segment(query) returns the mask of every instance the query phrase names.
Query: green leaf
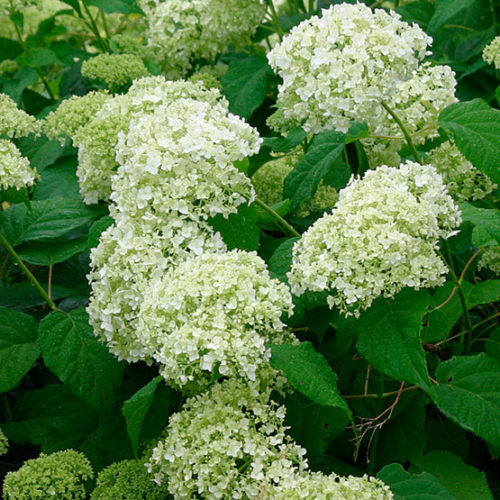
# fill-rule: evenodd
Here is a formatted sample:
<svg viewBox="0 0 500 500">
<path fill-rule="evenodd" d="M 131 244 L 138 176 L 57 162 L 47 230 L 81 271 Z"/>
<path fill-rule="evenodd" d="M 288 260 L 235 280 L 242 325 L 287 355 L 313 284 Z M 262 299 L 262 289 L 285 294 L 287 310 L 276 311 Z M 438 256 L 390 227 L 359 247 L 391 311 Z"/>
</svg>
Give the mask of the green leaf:
<svg viewBox="0 0 500 500">
<path fill-rule="evenodd" d="M 37 137 L 29 136 L 20 140 L 19 146 L 22 153 L 30 159 L 31 166 L 35 168 L 39 173 L 43 172 L 45 168 L 55 163 L 60 157 L 64 153 L 65 149 L 58 140 L 49 140 L 44 136 Z M 70 197 L 66 194 L 62 194 L 63 197 Z"/>
<path fill-rule="evenodd" d="M 469 309 L 474 307 L 478 305 L 486 304 L 497 301 L 500 297 L 500 280 L 485 280 L 487 281 L 480 282 L 472 287 L 469 292 L 466 296 L 466 304 Z"/>
<path fill-rule="evenodd" d="M 322 179 L 329 173 L 331 169 L 334 169 L 334 178 L 338 181 L 331 187 L 342 188 L 347 184 L 351 174 L 349 167 L 345 163 L 337 161 L 345 146 L 347 137 L 345 134 L 335 131 L 326 131 L 319 134 L 314 137 L 306 154 L 301 157 L 290 174 L 285 178 L 283 197 L 291 199 L 291 212 L 296 211 L 304 201 L 311 199 L 314 195 Z"/>
<path fill-rule="evenodd" d="M 472 233 L 472 244 L 478 247 L 494 245 L 500 245 L 500 211 L 493 209 L 478 208 L 469 203 L 464 203 L 459 206 L 462 213 L 463 222 L 471 222 L 474 226 Z"/>
<path fill-rule="evenodd" d="M 343 409 L 350 415 L 350 410 L 347 404 L 340 394 L 337 385 L 337 377 L 322 354 L 318 353 L 310 342 L 302 342 L 297 345 L 287 344 L 271 345 L 271 365 L 278 370 L 282 370 L 290 384 L 298 391 L 314 402 L 323 406 L 337 407 Z"/>
<path fill-rule="evenodd" d="M 110 354 L 107 348 L 97 340 L 88 321 L 88 316 L 83 309 L 77 309 L 68 314 L 60 311 L 52 312 L 41 321 L 39 331 L 39 344 L 41 348 L 43 358 L 48 368 L 74 393 L 88 403 L 96 408 L 108 408 L 115 403 L 117 390 L 121 384 L 125 363 L 117 361 L 115 357 Z"/>
<path fill-rule="evenodd" d="M 467 430 L 471 431 L 495 446 L 500 446 L 500 362 L 483 353 L 473 356 L 457 356 L 439 365 L 436 373 L 436 377 L 439 384 L 431 395 L 439 408 L 446 416 Z"/>
<path fill-rule="evenodd" d="M 16 387 L 31 368 L 40 355 L 40 350 L 36 342 L 37 336 L 37 324 L 31 316 L 20 312 L 0 307 L 0 392 L 6 392 Z"/>
<path fill-rule="evenodd" d="M 0 306 L 9 307 L 13 307 L 23 309 L 45 305 L 45 301 L 41 296 L 38 290 L 28 281 L 16 283 L 4 287 L 0 287 Z M 79 290 L 56 284 L 52 284 L 52 299 L 55 301 L 81 293 Z M 47 291 L 46 283 L 41 286 Z"/>
<path fill-rule="evenodd" d="M 27 241 L 38 240 L 45 240 L 57 238 L 66 234 L 70 231 L 87 224 L 104 213 L 106 208 L 98 206 L 87 207 L 81 201 L 61 198 L 47 200 L 33 201 L 29 211 L 25 204 L 17 204 L 0 214 L 0 226 L 1 230 L 10 243 L 15 246 Z"/>
<path fill-rule="evenodd" d="M 475 0 L 436 0 L 434 13 L 428 24 L 428 31 L 431 33 L 436 31 L 453 18 L 462 10 L 466 9 L 475 4 Z"/>
<path fill-rule="evenodd" d="M 465 459 L 468 455 L 470 447 L 467 432 L 459 426 L 453 422 L 439 414 L 434 417 L 429 418 L 427 422 L 427 432 L 425 438 L 426 451 L 442 450 L 446 450 L 460 456 Z"/>
<path fill-rule="evenodd" d="M 24 56 L 27 66 L 34 68 L 38 68 L 43 66 L 58 65 L 62 65 L 62 63 L 55 52 L 45 47 L 31 47 L 26 49 Z"/>
<path fill-rule="evenodd" d="M 63 385 L 48 385 L 40 389 L 26 392 L 17 399 L 14 409 L 14 421 L 2 423 L 2 429 L 9 438 L 16 443 L 30 442 L 42 446 L 42 451 L 46 453 L 68 448 L 78 448 L 88 435 L 97 425 L 97 412 L 91 407 L 87 405 L 72 394 Z"/>
<path fill-rule="evenodd" d="M 449 492 L 457 500 L 494 500 L 487 482 L 486 474 L 471 466 L 464 463 L 461 458 L 448 451 L 434 451 L 427 454 L 418 460 L 416 464 L 420 469 L 433 475 Z"/>
<path fill-rule="evenodd" d="M 144 421 L 154 401 L 156 391 L 163 378 L 159 376 L 152 380 L 138 391 L 129 399 L 123 404 L 122 413 L 126 420 L 127 432 L 131 442 L 133 450 L 137 457 L 140 436 Z"/>
<path fill-rule="evenodd" d="M 417 0 L 401 6 L 394 10 L 401 15 L 401 19 L 409 23 L 417 23 L 425 30 L 434 12 L 434 4 L 427 0 Z"/>
<path fill-rule="evenodd" d="M 377 299 L 369 309 L 361 314 L 361 318 L 352 325 L 357 333 L 357 347 L 360 353 L 378 370 L 396 379 L 416 384 L 425 389 L 431 389 L 424 351 L 421 344 L 420 333 L 423 318 L 431 300 L 429 294 L 424 290 L 416 291 L 412 289 L 405 289 L 392 300 L 381 298 Z"/>
<path fill-rule="evenodd" d="M 8 38 L 0 37 L 0 61 L 8 59 L 14 60 L 21 54 L 23 50 L 21 45 L 17 42 Z"/>
<path fill-rule="evenodd" d="M 101 234 L 114 223 L 113 218 L 109 216 L 105 216 L 98 220 L 93 223 L 89 230 L 87 244 L 89 248 L 94 248 L 98 246 L 100 239 Z"/>
<path fill-rule="evenodd" d="M 283 153 L 289 151 L 298 145 L 307 137 L 308 133 L 300 127 L 296 127 L 290 131 L 286 138 L 274 137 L 264 138 L 263 147 L 268 147 L 275 152 Z"/>
<path fill-rule="evenodd" d="M 495 359 L 500 362 L 500 327 L 498 327 L 493 330 L 489 336 L 489 340 L 485 344 L 485 352 L 491 357 Z"/>
<path fill-rule="evenodd" d="M 70 198 L 75 200 L 82 199 L 80 195 L 78 180 L 76 173 L 76 159 L 64 157 L 52 166 L 43 170 L 41 174 L 41 180 L 36 184 L 33 196 L 33 200 L 38 200 L 56 198 L 60 197 L 65 198 Z"/>
<path fill-rule="evenodd" d="M 395 463 L 384 467 L 376 476 L 389 486 L 394 495 L 394 500 L 454 500 L 454 498 L 439 482 L 439 481 L 430 474 L 425 472 L 418 474 L 411 474 L 403 469 L 401 465 Z"/>
<path fill-rule="evenodd" d="M 292 258 L 292 252 L 294 244 L 300 238 L 296 237 L 288 239 L 279 245 L 268 262 L 268 266 L 271 276 L 278 279 L 283 282 L 288 283 L 288 279 L 286 275 L 291 270 Z"/>
<path fill-rule="evenodd" d="M 247 58 L 233 61 L 222 78 L 223 93 L 227 98 L 229 102 L 229 108 L 231 112 L 244 118 L 248 119 L 257 108 L 263 103 L 265 95 L 265 89 L 268 77 L 273 75 L 272 69 L 269 65 L 265 56 L 259 55 L 255 55 Z"/>
<path fill-rule="evenodd" d="M 218 215 L 208 221 L 214 230 L 220 232 L 221 235 L 229 250 L 237 248 L 249 251 L 257 250 L 259 246 L 260 236 L 260 231 L 256 223 L 258 215 L 254 206 L 240 205 L 237 214 L 231 214 L 226 220 L 222 215 Z"/>
<path fill-rule="evenodd" d="M 131 14 L 135 13 L 139 14 L 143 14 L 143 12 L 137 4 L 135 0 L 86 0 L 87 4 L 97 7 L 106 13 L 114 13 Z"/>
<path fill-rule="evenodd" d="M 79 0 L 61 0 L 62 2 L 67 4 L 71 6 L 78 14 L 81 14 L 81 8 L 80 10 Z"/>
<path fill-rule="evenodd" d="M 500 182 L 500 142 L 498 138 L 500 134 L 500 111 L 491 107 L 484 101 L 480 99 L 474 99 L 470 101 L 454 103 L 441 112 L 439 119 L 439 125 L 452 135 L 459 149 L 474 166 L 487 175 L 495 182 Z M 452 0 L 453 6 L 458 0 Z"/>
<path fill-rule="evenodd" d="M 25 261 L 32 265 L 49 266 L 65 261 L 71 257 L 87 250 L 87 239 L 76 239 L 72 240 L 67 240 L 47 242 L 31 242 L 18 248 L 18 255 Z"/>
</svg>

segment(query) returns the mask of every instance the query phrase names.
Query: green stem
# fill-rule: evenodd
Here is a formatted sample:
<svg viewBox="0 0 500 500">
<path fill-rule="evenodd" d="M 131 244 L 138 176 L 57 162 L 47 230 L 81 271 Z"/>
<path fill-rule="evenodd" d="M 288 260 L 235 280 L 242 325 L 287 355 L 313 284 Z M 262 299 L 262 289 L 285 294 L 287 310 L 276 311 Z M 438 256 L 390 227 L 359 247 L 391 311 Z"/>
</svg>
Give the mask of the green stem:
<svg viewBox="0 0 500 500">
<path fill-rule="evenodd" d="M 268 0 L 268 6 L 269 4 L 272 20 L 272 22 L 279 37 L 280 41 L 282 41 L 284 33 L 279 23 L 279 20 L 278 15 L 273 3 L 273 0 Z"/>
<path fill-rule="evenodd" d="M 404 136 L 418 163 L 423 164 L 423 161 L 414 144 L 410 135 L 406 129 L 404 125 L 400 119 L 397 115 L 385 102 L 381 101 L 381 104 L 384 108 L 395 121 L 400 128 Z"/>
<path fill-rule="evenodd" d="M 0 243 L 3 244 L 13 259 L 19 266 L 21 270 L 27 277 L 35 287 L 40 294 L 50 307 L 53 310 L 58 310 L 55 304 L 46 292 L 38 281 L 26 266 L 12 246 L 0 231 Z"/>
<path fill-rule="evenodd" d="M 259 206 L 275 219 L 280 226 L 289 234 L 296 237 L 301 237 L 300 233 L 299 233 L 282 217 L 274 210 L 264 202 L 257 197 L 254 202 Z"/>
<path fill-rule="evenodd" d="M 91 13 L 87 5 L 85 0 L 81 0 L 85 11 L 90 21 L 92 30 L 94 33 L 100 45 L 103 52 L 108 52 L 108 51 L 104 42 L 99 32 L 99 30 Z"/>
</svg>

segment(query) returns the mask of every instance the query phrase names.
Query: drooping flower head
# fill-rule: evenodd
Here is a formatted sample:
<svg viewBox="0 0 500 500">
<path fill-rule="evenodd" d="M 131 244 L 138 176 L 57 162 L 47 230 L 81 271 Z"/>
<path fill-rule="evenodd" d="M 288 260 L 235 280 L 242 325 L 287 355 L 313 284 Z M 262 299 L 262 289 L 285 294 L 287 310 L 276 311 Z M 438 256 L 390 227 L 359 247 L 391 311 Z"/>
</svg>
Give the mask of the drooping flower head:
<svg viewBox="0 0 500 500">
<path fill-rule="evenodd" d="M 6 95 L 7 94 L 0 93 L 0 136 L 5 135 L 11 138 L 23 137 L 33 133 L 38 133 L 40 129 L 41 123 L 36 120 L 36 118 L 28 114 L 24 111 L 18 108 L 16 102 Z"/>
<path fill-rule="evenodd" d="M 193 60 L 198 59 L 213 62 L 218 54 L 226 52 L 231 46 L 240 48 L 246 45 L 262 20 L 265 12 L 265 2 L 258 0 L 233 0 L 229 3 L 223 0 L 141 0 L 140 4 L 146 15 L 148 43 L 164 61 L 166 74 L 174 78 L 184 75 L 191 66 Z"/>
<path fill-rule="evenodd" d="M 92 468 L 86 457 L 81 453 L 71 450 L 65 450 L 46 455 L 42 453 L 38 458 L 27 460 L 19 470 L 7 473 L 3 486 L 3 495 L 6 500 L 45 500 L 52 498 L 71 500 L 83 499 L 87 498 L 84 482 L 92 478 L 93 474 Z"/>
<path fill-rule="evenodd" d="M 293 293 L 300 295 L 306 290 L 332 292 L 328 299 L 330 307 L 336 306 L 344 313 L 358 315 L 360 310 L 365 309 L 380 295 L 393 296 L 406 286 L 416 288 L 438 286 L 443 283 L 446 267 L 435 251 L 439 237 L 448 238 L 460 223 L 460 215 L 457 207 L 448 193 L 441 177 L 432 166 L 408 162 L 397 168 L 382 166 L 366 173 L 363 179 L 352 179 L 349 185 L 339 193 L 339 200 L 332 213 L 317 220 L 294 246 L 292 268 L 288 275 Z"/>
<path fill-rule="evenodd" d="M 330 128 L 346 132 L 352 120 L 362 122 L 371 116 L 381 116 L 386 112 L 381 105 L 381 101 L 388 102 L 397 92 L 402 82 L 411 79 L 423 59 L 428 53 L 428 46 L 432 41 L 419 26 L 411 26 L 400 20 L 399 14 L 378 9 L 374 11 L 362 3 L 352 4 L 343 3 L 324 10 L 322 17 L 314 16 L 293 29 L 268 55 L 270 65 L 283 79 L 283 84 L 279 86 L 278 109 L 274 122 L 281 130 L 293 124 L 301 124 L 305 130 L 315 133 Z"/>
<path fill-rule="evenodd" d="M 161 279 L 152 282 L 145 296 L 140 312 L 137 327 L 142 344 L 150 346 L 154 357 L 161 365 L 160 372 L 169 384 L 198 391 L 212 381 L 215 373 L 230 377 L 240 377 L 255 381 L 257 372 L 271 357 L 265 343 L 280 343 L 293 339 L 293 335 L 285 332 L 281 317 L 284 312 L 291 312 L 293 303 L 287 286 L 275 279 L 271 279 L 264 261 L 253 252 L 233 251 L 221 254 L 204 254 L 187 259 L 168 271 Z"/>
<path fill-rule="evenodd" d="M 483 52 L 483 60 L 489 64 L 492 64 L 495 68 L 500 70 L 500 36 L 496 36 L 490 44 L 486 46 Z"/>
<path fill-rule="evenodd" d="M 31 168 L 29 160 L 21 155 L 21 153 L 15 145 L 10 141 L 6 139 L 0 139 L 0 189 L 7 189 L 13 187 L 18 190 L 24 187 L 33 185 L 37 176 L 37 172 Z"/>
</svg>

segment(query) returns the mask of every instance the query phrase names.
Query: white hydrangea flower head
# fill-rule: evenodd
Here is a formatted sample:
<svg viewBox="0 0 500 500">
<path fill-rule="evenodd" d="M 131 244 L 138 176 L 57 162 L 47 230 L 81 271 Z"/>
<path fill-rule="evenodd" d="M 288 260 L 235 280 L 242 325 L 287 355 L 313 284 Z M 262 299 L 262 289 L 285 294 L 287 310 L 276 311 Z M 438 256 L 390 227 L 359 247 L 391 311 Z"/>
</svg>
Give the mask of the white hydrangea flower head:
<svg viewBox="0 0 500 500">
<path fill-rule="evenodd" d="M 116 211 L 129 217 L 140 218 L 148 214 L 155 214 L 160 218 L 169 216 L 170 210 L 205 219 L 220 214 L 226 216 L 237 211 L 238 206 L 254 199 L 253 187 L 247 176 L 236 168 L 232 163 L 258 152 L 261 142 L 257 132 L 240 118 L 228 112 L 228 104 L 225 99 L 214 103 L 188 98 L 180 98 L 172 102 L 159 106 L 153 113 L 132 118 L 128 132 L 119 134 L 116 158 L 120 166 L 112 182 L 113 193 L 111 197 Z"/>
<path fill-rule="evenodd" d="M 111 91 L 118 90 L 136 80 L 150 75 L 149 71 L 144 64 L 143 60 L 137 55 L 133 54 L 113 54 L 103 53 L 83 62 L 81 72 L 83 76 L 92 80 L 96 80 L 104 82 Z"/>
<path fill-rule="evenodd" d="M 339 193 L 339 200 L 332 212 L 315 222 L 294 246 L 292 267 L 288 275 L 292 292 L 299 296 L 306 290 L 331 292 L 327 302 L 347 315 L 354 314 L 358 316 L 361 310 L 369 307 L 375 298 L 381 295 L 392 297 L 405 287 L 422 288 L 442 285 L 447 268 L 436 252 L 439 237 L 448 238 L 460 224 L 460 212 L 447 192 L 441 177 L 432 166 L 408 162 L 397 168 L 382 166 L 366 173 L 363 179 L 352 178 L 349 185 Z"/>
<path fill-rule="evenodd" d="M 258 369 L 270 359 L 270 351 L 266 348 L 265 343 L 281 343 L 294 340 L 293 335 L 285 331 L 285 324 L 280 320 L 284 312 L 291 313 L 293 306 L 288 286 L 275 279 L 271 279 L 265 263 L 256 253 L 235 250 L 224 254 L 205 254 L 189 258 L 168 270 L 165 275 L 152 282 L 144 298 L 140 311 L 137 326 L 138 336 L 144 344 L 154 347 L 153 357 L 162 365 L 160 372 L 167 382 L 182 389 L 187 385 L 192 393 L 193 387 L 198 391 L 213 380 L 214 372 L 227 377 L 239 377 L 255 380 Z"/>
<path fill-rule="evenodd" d="M 283 188 L 284 180 L 294 168 L 302 155 L 297 149 L 293 151 L 288 155 L 270 161 L 261 166 L 252 176 L 252 183 L 259 198 L 270 206 L 283 200 Z M 322 212 L 333 207 L 338 199 L 338 194 L 337 190 L 325 184 L 321 181 L 312 199 L 304 202 L 296 213 L 300 217 L 307 217 L 313 213 Z"/>
<path fill-rule="evenodd" d="M 346 477 L 342 477 L 335 474 L 325 475 L 319 472 L 313 472 L 306 471 L 293 475 L 286 485 L 279 484 L 276 486 L 272 487 L 267 497 L 271 500 L 299 500 L 303 499 L 326 500 L 393 500 L 393 495 L 388 486 L 376 478 L 367 476 L 359 477 L 350 476 Z"/>
<path fill-rule="evenodd" d="M 9 15 L 16 12 L 20 12 L 30 6 L 38 4 L 40 0 L 0 0 L 0 15 Z"/>
<path fill-rule="evenodd" d="M 153 452 L 148 465 L 157 483 L 167 479 L 170 493 L 176 498 L 204 498 L 208 500 L 225 498 L 252 499 L 262 498 L 261 493 L 270 487 L 271 483 L 283 480 L 306 467 L 305 450 L 296 444 L 287 436 L 284 424 L 285 410 L 269 399 L 271 388 L 253 383 L 247 384 L 237 379 L 229 379 L 219 384 L 215 384 L 210 390 L 188 400 L 181 411 L 170 417 L 166 439 L 159 442 Z"/>
<path fill-rule="evenodd" d="M 79 164 L 77 171 L 81 192 L 85 202 L 89 204 L 96 203 L 100 200 L 108 200 L 111 193 L 111 178 L 117 167 L 116 156 L 116 148 L 120 132 L 127 133 L 131 118 L 139 115 L 153 113 L 155 108 L 164 103 L 172 102 L 179 98 L 192 98 L 209 102 L 215 104 L 220 97 L 220 92 L 214 89 L 208 90 L 204 88 L 202 84 L 182 81 L 176 82 L 170 82 L 161 77 L 146 77 L 135 81 L 126 95 L 118 95 L 106 101 L 93 119 L 77 131 L 73 139 L 75 144 L 79 148 L 78 155 Z"/>
<path fill-rule="evenodd" d="M 490 44 L 486 46 L 483 52 L 483 60 L 489 64 L 493 64 L 496 69 L 500 70 L 500 36 L 496 36 Z"/>
<path fill-rule="evenodd" d="M 265 3 L 261 0 L 233 0 L 229 3 L 223 0 L 140 0 L 140 4 L 146 15 L 147 30 L 146 34 L 150 48 L 154 48 L 160 58 L 164 60 L 165 73 L 174 79 L 185 74 L 194 59 L 202 59 L 213 63 L 218 54 L 226 52 L 230 46 L 240 48 L 246 45 L 265 15 Z"/>
<path fill-rule="evenodd" d="M 100 243 L 91 253 L 91 271 L 88 276 L 92 291 L 87 311 L 95 334 L 105 341 L 111 353 L 119 358 L 132 362 L 140 360 L 150 361 L 151 348 L 139 339 L 137 333 L 137 317 L 153 276 L 165 273 L 167 268 L 186 258 L 192 253 L 198 255 L 204 252 L 224 252 L 226 248 L 219 234 L 200 221 L 188 220 L 172 213 L 163 226 L 151 229 L 146 223 L 141 225 L 139 221 L 123 221 L 107 229 L 101 236 Z"/>
<path fill-rule="evenodd" d="M 49 113 L 43 123 L 43 130 L 46 136 L 50 139 L 59 139 L 63 144 L 67 136 L 72 139 L 80 128 L 87 124 L 98 112 L 107 100 L 112 98 L 106 91 L 93 91 L 83 96 L 73 96 L 61 102 L 57 109 Z"/>
<path fill-rule="evenodd" d="M 352 120 L 363 122 L 367 116 L 382 116 L 381 100 L 387 102 L 397 93 L 401 83 L 411 78 L 425 56 L 429 53 L 427 49 L 432 39 L 416 25 L 411 26 L 400 20 L 399 14 L 378 9 L 372 11 L 367 5 L 343 3 L 324 10 L 322 17 L 314 16 L 293 29 L 268 55 L 270 65 L 283 79 L 278 95 L 279 121 L 283 121 L 286 129 L 291 123 L 301 124 L 306 131 L 315 133 L 331 128 L 346 132 Z"/>
<path fill-rule="evenodd" d="M 478 263 L 478 269 L 480 270 L 485 268 L 490 270 L 496 275 L 500 275 L 500 246 L 494 246 L 486 247 L 480 256 Z"/>
<path fill-rule="evenodd" d="M 430 151 L 427 156 L 426 162 L 433 165 L 442 176 L 450 194 L 457 202 L 462 202 L 472 200 L 477 200 L 485 197 L 498 187 L 486 174 L 480 171 L 469 162 L 454 143 L 450 141 L 446 141 L 436 148 Z"/>
<path fill-rule="evenodd" d="M 42 124 L 34 117 L 28 114 L 24 111 L 18 108 L 16 102 L 6 95 L 7 94 L 0 93 L 0 136 L 5 135 L 11 138 L 23 137 L 33 133 L 39 133 Z"/>
<path fill-rule="evenodd" d="M 13 187 L 18 190 L 25 187 L 33 185 L 38 176 L 37 172 L 31 168 L 29 160 L 23 156 L 16 146 L 10 141 L 6 139 L 0 139 L 0 189 L 7 189 Z"/>
</svg>

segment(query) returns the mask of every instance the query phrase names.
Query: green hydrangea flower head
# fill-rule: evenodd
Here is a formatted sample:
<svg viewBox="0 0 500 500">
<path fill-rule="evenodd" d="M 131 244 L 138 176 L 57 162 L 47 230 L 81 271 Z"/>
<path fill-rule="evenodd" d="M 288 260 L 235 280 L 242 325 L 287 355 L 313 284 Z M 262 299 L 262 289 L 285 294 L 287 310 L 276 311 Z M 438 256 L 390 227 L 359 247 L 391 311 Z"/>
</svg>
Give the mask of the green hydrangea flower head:
<svg viewBox="0 0 500 500">
<path fill-rule="evenodd" d="M 15 73 L 19 68 L 19 66 L 17 62 L 13 60 L 7 59 L 0 63 L 0 76 L 9 75 Z"/>
<path fill-rule="evenodd" d="M 92 467 L 86 457 L 81 453 L 71 450 L 65 450 L 46 455 L 42 453 L 38 458 L 27 460 L 19 470 L 7 474 L 4 481 L 3 492 L 5 500 L 46 500 L 51 498 L 69 500 L 84 499 L 88 497 L 83 483 L 93 477 Z"/>
<path fill-rule="evenodd" d="M 496 275 L 500 275 L 500 246 L 494 246 L 486 247 L 480 256 L 478 263 L 478 269 L 488 269 Z"/>
<path fill-rule="evenodd" d="M 448 270 L 436 252 L 439 237 L 446 238 L 454 234 L 461 221 L 460 212 L 448 193 L 441 177 L 431 165 L 422 165 L 412 162 L 407 162 L 398 168 L 383 166 L 367 172 L 362 179 L 352 178 L 348 186 L 339 192 L 339 200 L 332 212 L 317 220 L 294 245 L 292 266 L 288 276 L 292 291 L 296 296 L 308 291 L 329 291 L 328 303 L 347 315 L 354 314 L 358 316 L 361 310 L 368 308 L 376 297 L 383 295 L 391 297 L 406 287 L 420 288 L 438 286 L 444 282 L 443 276 Z"/>
<path fill-rule="evenodd" d="M 18 190 L 24 187 L 33 185 L 38 176 L 37 172 L 31 168 L 29 160 L 23 156 L 16 146 L 10 141 L 6 139 L 0 139 L 0 189 L 7 189 L 13 187 Z"/>
<path fill-rule="evenodd" d="M 51 139 L 59 139 L 63 144 L 67 136 L 72 139 L 81 127 L 85 125 L 93 118 L 103 105 L 103 104 L 112 97 L 106 91 L 94 91 L 82 96 L 73 96 L 61 102 L 57 109 L 48 114 L 43 123 L 43 130 L 47 137 Z"/>
<path fill-rule="evenodd" d="M 427 157 L 426 162 L 433 165 L 442 176 L 450 194 L 457 202 L 462 202 L 472 200 L 477 200 L 485 197 L 498 187 L 488 176 L 477 169 L 469 162 L 452 141 L 446 141 L 436 148 L 430 151 Z"/>
<path fill-rule="evenodd" d="M 90 79 L 104 82 L 110 90 L 116 91 L 131 83 L 135 80 L 150 75 L 149 71 L 140 57 L 134 54 L 111 54 L 103 53 L 85 61 L 82 66 L 82 76 Z"/>
<path fill-rule="evenodd" d="M 292 299 L 287 286 L 276 279 L 271 279 L 264 261 L 253 252 L 234 250 L 224 254 L 204 254 L 187 259 L 168 271 L 164 276 L 152 283 L 141 307 L 137 325 L 138 335 L 144 345 L 150 345 L 154 359 L 161 364 L 160 373 L 169 383 L 184 390 L 199 392 L 213 381 L 215 373 L 228 377 L 238 377 L 256 380 L 258 370 L 270 359 L 270 351 L 266 347 L 266 343 L 281 343 L 294 340 L 294 336 L 285 331 L 285 326 L 281 319 L 284 312 L 292 313 Z"/>
<path fill-rule="evenodd" d="M 266 7 L 262 0 L 233 0 L 229 3 L 223 0 L 141 0 L 139 3 L 146 15 L 148 43 L 164 61 L 165 73 L 171 78 L 182 77 L 191 68 L 193 60 L 199 59 L 213 62 L 218 54 L 224 53 L 231 47 L 242 48 L 248 43 L 264 16 Z"/>
<path fill-rule="evenodd" d="M 3 431 L 0 428 L 0 455 L 4 455 L 8 452 L 9 444 L 8 440 Z"/>
<path fill-rule="evenodd" d="M 5 94 L 0 93 L 0 136 L 6 135 L 11 138 L 23 137 L 33 133 L 39 133 L 42 124 L 36 120 L 36 118 L 19 109 L 15 101 Z"/>
<path fill-rule="evenodd" d="M 125 460 L 112 464 L 100 472 L 97 477 L 97 484 L 91 496 L 91 500 L 165 500 L 169 496 L 166 484 L 159 485 L 153 481 L 152 475 L 148 473 L 143 460 Z"/>
<path fill-rule="evenodd" d="M 268 55 L 270 65 L 284 79 L 279 88 L 278 101 L 279 115 L 286 126 L 293 123 L 302 125 L 306 131 L 315 133 L 332 127 L 346 133 L 352 121 L 364 122 L 367 116 L 377 118 L 388 113 L 381 107 L 381 101 L 387 101 L 396 94 L 401 83 L 410 80 L 428 52 L 428 47 L 432 40 L 416 25 L 411 26 L 401 20 L 397 13 L 380 9 L 372 10 L 362 3 L 352 4 L 342 3 L 323 10 L 321 17 L 315 16 L 294 27 Z"/>
<path fill-rule="evenodd" d="M 500 36 L 496 36 L 490 44 L 486 46 L 483 52 L 483 60 L 489 64 L 492 64 L 496 69 L 500 70 Z"/>
<path fill-rule="evenodd" d="M 237 379 L 229 379 L 214 385 L 209 391 L 188 399 L 182 410 L 170 417 L 166 438 L 158 443 L 147 465 L 160 485 L 167 478 L 170 493 L 176 498 L 204 498 L 208 500 L 226 498 L 245 498 L 250 499 L 265 498 L 261 495 L 274 482 L 284 481 L 296 472 L 306 469 L 305 450 L 293 442 L 287 434 L 284 423 L 285 409 L 270 400 L 270 388 L 267 384 L 247 383 Z"/>
<path fill-rule="evenodd" d="M 40 0 L 0 0 L 0 15 L 9 15 L 14 13 L 23 11 L 25 9 L 30 6 L 38 4 Z"/>
</svg>

